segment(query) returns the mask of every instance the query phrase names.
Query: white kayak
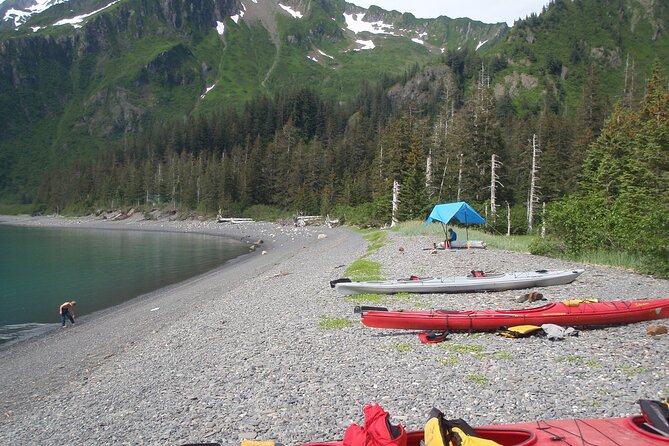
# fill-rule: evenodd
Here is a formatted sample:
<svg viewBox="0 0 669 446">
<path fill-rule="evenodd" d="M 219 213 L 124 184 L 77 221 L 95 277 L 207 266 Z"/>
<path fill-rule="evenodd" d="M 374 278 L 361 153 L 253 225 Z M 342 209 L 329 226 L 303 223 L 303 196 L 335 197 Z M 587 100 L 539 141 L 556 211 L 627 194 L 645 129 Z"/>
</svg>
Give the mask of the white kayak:
<svg viewBox="0 0 669 446">
<path fill-rule="evenodd" d="M 545 270 L 499 274 L 481 273 L 463 276 L 420 278 L 416 277 L 379 281 L 354 282 L 347 279 L 340 279 L 331 282 L 331 286 L 342 295 L 360 294 L 391 294 L 404 292 L 409 293 L 456 293 L 463 292 L 498 291 L 569 284 L 583 273 L 584 269 L 551 271 Z"/>
<path fill-rule="evenodd" d="M 475 240 L 463 241 L 456 240 L 451 242 L 451 249 L 484 249 L 487 247 L 487 243 L 483 241 L 479 240 Z M 444 242 L 439 242 L 441 243 L 435 244 L 434 248 L 439 249 L 445 249 Z"/>
</svg>

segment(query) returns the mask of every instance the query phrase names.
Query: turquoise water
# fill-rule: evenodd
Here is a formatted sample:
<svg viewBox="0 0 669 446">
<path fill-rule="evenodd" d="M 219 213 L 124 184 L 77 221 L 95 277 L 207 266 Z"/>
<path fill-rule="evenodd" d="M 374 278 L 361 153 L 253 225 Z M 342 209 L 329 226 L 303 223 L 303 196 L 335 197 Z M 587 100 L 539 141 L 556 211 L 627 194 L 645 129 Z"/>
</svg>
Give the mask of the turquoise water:
<svg viewBox="0 0 669 446">
<path fill-rule="evenodd" d="M 207 235 L 161 232 L 112 230 L 20 227 L 0 225 L 0 306 L 0 345 L 48 330 L 59 322 L 58 308 L 64 301 L 77 300 L 76 315 L 80 316 L 118 304 L 150 291 L 178 282 L 213 269 L 231 259 L 248 252 L 248 245 L 235 240 Z"/>
</svg>

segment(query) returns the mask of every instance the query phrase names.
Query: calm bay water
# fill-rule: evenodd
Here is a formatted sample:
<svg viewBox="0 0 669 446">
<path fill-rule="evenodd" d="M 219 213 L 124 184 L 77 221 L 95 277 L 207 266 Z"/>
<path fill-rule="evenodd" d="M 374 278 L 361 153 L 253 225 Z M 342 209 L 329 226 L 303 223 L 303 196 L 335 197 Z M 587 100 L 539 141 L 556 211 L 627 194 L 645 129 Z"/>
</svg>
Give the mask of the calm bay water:
<svg viewBox="0 0 669 446">
<path fill-rule="evenodd" d="M 248 252 L 248 246 L 238 241 L 221 237 L 193 234 L 139 231 L 19 227 L 0 225 L 0 345 L 52 328 L 59 321 L 58 308 L 64 301 L 77 300 L 76 315 L 80 316 L 121 303 L 147 292 L 178 282 L 213 269 L 231 259 Z"/>
</svg>

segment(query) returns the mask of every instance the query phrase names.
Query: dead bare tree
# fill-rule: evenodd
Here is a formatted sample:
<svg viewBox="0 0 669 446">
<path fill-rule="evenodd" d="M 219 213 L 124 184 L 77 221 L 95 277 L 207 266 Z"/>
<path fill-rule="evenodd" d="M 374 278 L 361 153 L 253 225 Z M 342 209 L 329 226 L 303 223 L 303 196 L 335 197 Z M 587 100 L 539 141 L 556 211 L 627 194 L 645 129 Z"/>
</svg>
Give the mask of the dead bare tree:
<svg viewBox="0 0 669 446">
<path fill-rule="evenodd" d="M 496 155 L 492 153 L 491 162 L 491 183 L 490 190 L 491 188 L 490 203 L 490 209 L 491 215 L 494 219 L 496 215 L 497 211 L 496 198 L 496 191 L 497 185 L 504 187 L 499 181 L 499 177 L 497 173 L 497 169 L 501 166 L 501 162 L 499 162 Z"/>
<path fill-rule="evenodd" d="M 541 234 L 541 238 L 545 238 L 546 228 L 545 219 L 545 215 L 546 209 L 545 202 L 542 202 L 542 221 Z"/>
<path fill-rule="evenodd" d="M 400 185 L 396 179 L 393 183 L 393 192 L 392 205 L 391 228 L 398 224 L 398 220 L 397 216 L 399 204 L 399 197 Z"/>
<path fill-rule="evenodd" d="M 508 201 L 506 202 L 507 210 L 507 234 L 505 235 L 510 236 L 511 234 L 511 210 Z"/>
<path fill-rule="evenodd" d="M 457 202 L 461 201 L 460 198 L 461 197 L 462 181 L 463 168 L 464 160 L 464 155 L 462 152 L 459 156 L 459 164 L 458 179 L 457 198 Z"/>
<path fill-rule="evenodd" d="M 537 135 L 533 133 L 532 144 L 532 163 L 530 185 L 528 204 L 527 220 L 528 222 L 528 230 L 533 230 L 534 210 L 534 205 L 539 202 L 538 192 L 539 186 L 537 186 L 539 170 L 539 161 L 541 150 L 537 141 Z"/>
</svg>

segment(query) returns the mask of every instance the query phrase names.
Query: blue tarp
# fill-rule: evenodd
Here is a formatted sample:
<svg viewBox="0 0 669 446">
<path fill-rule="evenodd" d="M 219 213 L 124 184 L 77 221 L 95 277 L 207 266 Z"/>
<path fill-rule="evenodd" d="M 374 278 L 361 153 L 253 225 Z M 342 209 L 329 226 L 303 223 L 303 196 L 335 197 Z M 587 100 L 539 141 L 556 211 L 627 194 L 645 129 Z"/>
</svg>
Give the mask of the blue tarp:
<svg viewBox="0 0 669 446">
<path fill-rule="evenodd" d="M 427 219 L 426 223 L 430 223 L 433 221 L 438 221 L 444 224 L 448 224 L 454 217 L 459 222 L 465 225 L 474 224 L 486 224 L 485 219 L 478 214 L 474 209 L 465 202 L 455 202 L 457 203 L 439 204 L 434 207 Z"/>
</svg>

